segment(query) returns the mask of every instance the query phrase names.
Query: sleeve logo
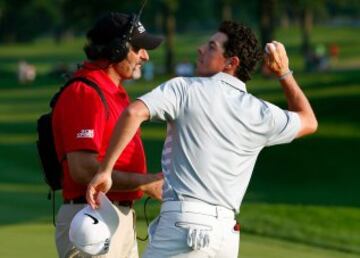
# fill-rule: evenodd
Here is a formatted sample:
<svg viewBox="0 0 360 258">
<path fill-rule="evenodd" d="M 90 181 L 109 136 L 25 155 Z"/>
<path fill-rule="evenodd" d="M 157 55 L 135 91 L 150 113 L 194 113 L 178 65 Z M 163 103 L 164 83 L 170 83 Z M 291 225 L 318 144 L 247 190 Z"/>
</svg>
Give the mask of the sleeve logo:
<svg viewBox="0 0 360 258">
<path fill-rule="evenodd" d="M 82 129 L 78 134 L 77 132 L 76 138 L 94 138 L 94 129 Z"/>
</svg>

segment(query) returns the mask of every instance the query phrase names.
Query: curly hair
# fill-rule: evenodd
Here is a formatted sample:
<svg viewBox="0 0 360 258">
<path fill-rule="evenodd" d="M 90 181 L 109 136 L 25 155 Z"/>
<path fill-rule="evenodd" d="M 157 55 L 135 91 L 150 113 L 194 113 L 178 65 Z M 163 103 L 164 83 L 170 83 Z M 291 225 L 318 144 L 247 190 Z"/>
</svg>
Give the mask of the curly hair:
<svg viewBox="0 0 360 258">
<path fill-rule="evenodd" d="M 255 70 L 258 63 L 262 58 L 263 54 L 255 35 L 250 28 L 238 23 L 231 21 L 225 21 L 221 23 L 218 31 L 223 33 L 227 35 L 228 39 L 224 44 L 225 51 L 224 56 L 227 57 L 237 56 L 240 60 L 240 64 L 236 71 L 236 76 L 244 82 L 245 82 L 251 79 L 251 73 Z"/>
</svg>

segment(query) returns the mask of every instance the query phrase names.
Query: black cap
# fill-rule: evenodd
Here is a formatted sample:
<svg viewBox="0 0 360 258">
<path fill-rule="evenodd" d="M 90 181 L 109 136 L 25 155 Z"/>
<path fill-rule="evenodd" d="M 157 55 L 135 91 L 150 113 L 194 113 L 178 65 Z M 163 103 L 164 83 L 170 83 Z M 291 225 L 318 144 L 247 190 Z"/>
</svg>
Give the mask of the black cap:
<svg viewBox="0 0 360 258">
<path fill-rule="evenodd" d="M 131 25 L 132 16 L 126 14 L 115 12 L 111 12 L 101 17 L 95 24 L 93 28 L 89 30 L 87 34 L 87 38 L 94 44 L 99 45 L 107 45 L 115 39 L 120 39 L 129 32 Z M 135 26 L 133 28 L 131 35 L 129 35 L 129 40 L 132 45 L 138 48 L 143 48 L 147 50 L 152 50 L 159 46 L 162 41 L 163 41 L 163 37 L 150 34 L 146 30 L 139 20 L 136 18 Z"/>
</svg>

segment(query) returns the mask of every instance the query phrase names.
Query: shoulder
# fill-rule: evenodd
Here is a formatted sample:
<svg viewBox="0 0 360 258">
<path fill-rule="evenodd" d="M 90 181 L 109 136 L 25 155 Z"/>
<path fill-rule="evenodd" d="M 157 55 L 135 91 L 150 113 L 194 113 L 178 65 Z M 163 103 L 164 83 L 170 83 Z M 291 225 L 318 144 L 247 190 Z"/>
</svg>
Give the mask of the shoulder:
<svg viewBox="0 0 360 258">
<path fill-rule="evenodd" d="M 88 84 L 82 81 L 75 81 L 73 82 L 67 86 L 62 95 L 73 96 L 86 96 L 97 95 L 96 90 Z M 94 82 L 99 88 L 98 83 Z M 95 80 L 89 79 L 90 81 L 94 81 Z"/>
<path fill-rule="evenodd" d="M 76 81 L 66 86 L 66 87 L 60 95 L 56 105 L 64 105 L 62 104 L 70 105 L 68 104 L 81 106 L 89 104 L 90 105 L 96 105 L 96 104 L 101 102 L 99 95 L 95 89 L 87 84 L 81 81 Z"/>
</svg>

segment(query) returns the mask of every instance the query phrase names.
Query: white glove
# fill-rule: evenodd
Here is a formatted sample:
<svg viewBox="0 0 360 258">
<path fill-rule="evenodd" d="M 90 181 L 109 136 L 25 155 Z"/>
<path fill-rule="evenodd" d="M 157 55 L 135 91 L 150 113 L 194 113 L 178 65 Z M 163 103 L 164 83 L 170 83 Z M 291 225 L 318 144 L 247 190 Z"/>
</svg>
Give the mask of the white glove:
<svg viewBox="0 0 360 258">
<path fill-rule="evenodd" d="M 194 250 L 199 250 L 203 248 L 205 248 L 209 246 L 210 240 L 208 230 L 201 229 L 199 228 L 189 228 L 188 230 L 187 241 L 187 245 Z"/>
</svg>

